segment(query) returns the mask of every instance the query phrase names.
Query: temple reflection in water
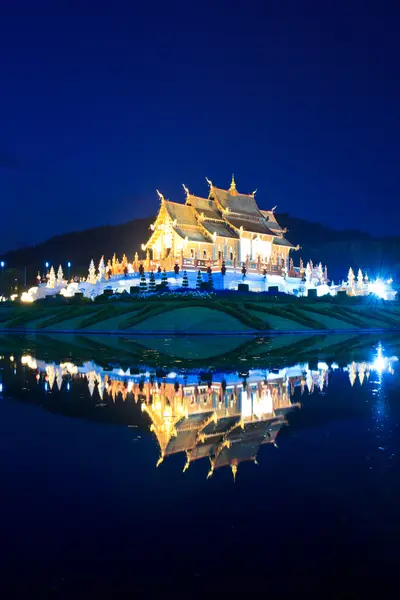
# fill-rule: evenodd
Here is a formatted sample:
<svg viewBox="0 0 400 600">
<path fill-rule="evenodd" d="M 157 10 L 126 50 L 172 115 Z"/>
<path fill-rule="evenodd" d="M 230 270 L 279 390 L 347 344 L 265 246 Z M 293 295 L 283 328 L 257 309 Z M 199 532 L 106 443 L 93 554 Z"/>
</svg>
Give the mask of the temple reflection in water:
<svg viewBox="0 0 400 600">
<path fill-rule="evenodd" d="M 193 461 L 205 458 L 210 462 L 209 476 L 218 468 L 229 466 L 235 478 L 240 463 L 246 461 L 256 461 L 258 452 L 262 444 L 276 444 L 276 438 L 283 425 L 287 424 L 286 414 L 302 405 L 294 400 L 295 390 L 299 389 L 300 394 L 323 390 L 328 384 L 329 373 L 339 369 L 339 365 L 320 362 L 313 365 L 303 363 L 281 369 L 251 370 L 245 373 L 231 372 L 197 373 L 157 373 L 153 368 L 137 373 L 116 368 L 106 370 L 92 362 L 86 362 L 81 367 L 69 362 L 57 364 L 40 361 L 29 355 L 21 357 L 22 365 L 37 371 L 36 380 L 50 390 L 56 385 L 60 391 L 65 384 L 68 390 L 72 381 L 86 379 L 90 396 L 98 394 L 101 402 L 131 399 L 140 405 L 142 410 L 150 419 L 150 429 L 156 436 L 160 450 L 157 466 L 168 456 L 179 453 L 186 454 L 185 471 Z M 397 358 L 385 358 L 380 347 L 374 362 L 354 362 L 339 370 L 347 372 L 350 383 L 354 385 L 357 379 L 361 385 L 369 378 L 371 372 L 393 373 L 393 365 Z"/>
</svg>

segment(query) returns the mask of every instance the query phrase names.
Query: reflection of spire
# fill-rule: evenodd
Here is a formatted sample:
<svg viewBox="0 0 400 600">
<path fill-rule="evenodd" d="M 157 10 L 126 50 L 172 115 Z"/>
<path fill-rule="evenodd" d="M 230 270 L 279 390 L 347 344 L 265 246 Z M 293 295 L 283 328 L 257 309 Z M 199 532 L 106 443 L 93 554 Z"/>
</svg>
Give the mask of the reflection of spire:
<svg viewBox="0 0 400 600">
<path fill-rule="evenodd" d="M 231 466 L 232 473 L 234 482 L 236 481 L 236 476 L 238 467 L 236 463 L 232 463 Z"/>
<path fill-rule="evenodd" d="M 309 369 L 306 376 L 306 382 L 307 388 L 310 394 L 312 393 L 314 385 L 311 371 Z"/>
<path fill-rule="evenodd" d="M 365 363 L 361 363 L 359 366 L 358 372 L 358 376 L 361 387 L 362 386 L 364 381 L 365 375 L 366 364 Z"/>
<path fill-rule="evenodd" d="M 190 464 L 190 456 L 189 452 L 186 452 L 186 462 L 184 466 L 183 471 L 184 472 L 189 468 Z"/>
<path fill-rule="evenodd" d="M 55 370 L 53 365 L 48 365 L 46 368 L 46 373 L 48 377 L 48 381 L 50 389 L 51 391 L 53 387 L 55 379 Z"/>
<path fill-rule="evenodd" d="M 357 377 L 356 367 L 356 363 L 353 361 L 350 366 L 349 371 L 349 378 L 352 388 L 354 385 L 355 381 Z"/>
<path fill-rule="evenodd" d="M 98 391 L 99 395 L 101 400 L 103 400 L 104 394 L 104 388 L 105 388 L 102 376 L 99 374 L 97 375 Z"/>
<path fill-rule="evenodd" d="M 60 368 L 58 368 L 56 372 L 56 380 L 57 386 L 59 391 L 61 391 L 63 380 L 62 372 Z"/>
<path fill-rule="evenodd" d="M 319 381 L 319 388 L 321 392 L 323 391 L 324 387 L 325 376 L 325 372 L 323 371 L 320 372 Z"/>
<path fill-rule="evenodd" d="M 95 387 L 96 373 L 93 371 L 92 371 L 87 374 L 88 383 L 88 387 L 91 398 L 92 397 L 94 392 Z"/>
<path fill-rule="evenodd" d="M 208 471 L 207 478 L 208 479 L 212 476 L 214 469 L 214 464 L 212 459 L 210 457 L 210 470 Z"/>
</svg>

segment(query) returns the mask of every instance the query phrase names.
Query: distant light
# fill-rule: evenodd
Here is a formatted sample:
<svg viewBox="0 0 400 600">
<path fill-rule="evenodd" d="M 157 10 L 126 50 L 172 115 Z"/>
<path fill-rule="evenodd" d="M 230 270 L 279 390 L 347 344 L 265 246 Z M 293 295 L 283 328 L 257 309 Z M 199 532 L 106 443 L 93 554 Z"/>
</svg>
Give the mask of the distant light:
<svg viewBox="0 0 400 600">
<path fill-rule="evenodd" d="M 30 303 L 34 302 L 34 298 L 28 293 L 27 292 L 23 292 L 21 296 L 21 302 L 26 303 Z"/>
<path fill-rule="evenodd" d="M 70 384 L 71 383 L 67 382 L 67 386 L 66 387 L 68 392 L 70 389 Z"/>
<path fill-rule="evenodd" d="M 385 368 L 385 359 L 383 355 L 382 348 L 383 347 L 379 346 L 378 349 L 377 355 L 372 365 L 372 369 L 378 373 L 378 374 L 382 374 Z"/>
<path fill-rule="evenodd" d="M 69 269 L 71 266 L 71 262 L 68 262 L 67 265 Z"/>
<path fill-rule="evenodd" d="M 386 297 L 385 289 L 385 285 L 381 280 L 377 279 L 376 281 L 370 284 L 370 291 L 380 298 L 385 299 Z"/>
<path fill-rule="evenodd" d="M 3 261 L 1 261 L 0 265 L 3 269 L 5 265 L 5 262 Z"/>
<path fill-rule="evenodd" d="M 46 381 L 44 387 L 45 391 L 49 390 L 48 389 L 48 384 Z"/>
<path fill-rule="evenodd" d="M 3 384 L 4 383 L 0 382 L 0 393 L 4 392 L 3 391 Z"/>
<path fill-rule="evenodd" d="M 46 262 L 45 265 L 46 268 L 49 268 L 49 262 Z"/>
</svg>

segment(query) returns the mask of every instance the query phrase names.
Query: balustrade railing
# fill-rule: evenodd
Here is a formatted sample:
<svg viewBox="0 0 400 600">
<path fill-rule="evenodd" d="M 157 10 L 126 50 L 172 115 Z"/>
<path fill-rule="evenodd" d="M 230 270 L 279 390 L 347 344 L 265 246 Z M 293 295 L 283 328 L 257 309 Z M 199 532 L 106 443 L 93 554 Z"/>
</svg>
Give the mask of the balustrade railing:
<svg viewBox="0 0 400 600">
<path fill-rule="evenodd" d="M 242 271 L 243 265 L 245 265 L 247 273 L 270 275 L 282 275 L 286 273 L 287 277 L 300 278 L 304 276 L 304 271 L 298 267 L 291 266 L 287 271 L 283 264 L 264 263 L 260 261 L 247 260 L 243 263 L 234 259 L 224 259 L 222 258 L 214 259 L 179 257 L 175 258 L 170 256 L 163 259 L 153 260 L 147 259 L 132 263 L 129 268 L 131 272 L 112 273 L 110 278 L 132 277 L 139 272 L 141 264 L 146 272 L 156 271 L 160 268 L 171 272 L 177 264 L 181 270 L 198 270 L 205 271 L 210 268 L 215 272 L 220 272 L 223 262 L 228 273 L 233 271 L 237 273 Z"/>
</svg>

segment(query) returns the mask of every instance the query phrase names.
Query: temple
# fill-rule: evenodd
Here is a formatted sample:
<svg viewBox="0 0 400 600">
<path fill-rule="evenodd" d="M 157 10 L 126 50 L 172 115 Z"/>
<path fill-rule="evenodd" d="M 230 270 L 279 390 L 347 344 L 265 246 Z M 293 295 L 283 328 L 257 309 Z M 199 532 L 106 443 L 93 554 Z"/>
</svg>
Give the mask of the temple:
<svg viewBox="0 0 400 600">
<path fill-rule="evenodd" d="M 289 253 L 296 248 L 283 235 L 287 232 L 279 226 L 274 214 L 274 210 L 260 210 L 255 199 L 255 191 L 251 194 L 238 193 L 233 175 L 228 191 L 215 187 L 209 179 L 209 196 L 205 198 L 193 195 L 184 185 L 187 201 L 183 204 L 167 200 L 159 193 L 161 204 L 150 238 L 141 248 L 148 252 L 148 259 L 153 265 L 171 270 L 177 264 L 186 270 L 211 268 L 219 271 L 223 263 L 227 270 L 245 265 L 249 272 L 272 273 L 281 275 L 284 270 L 291 277 L 300 276 L 300 269 L 295 269 Z"/>
</svg>

